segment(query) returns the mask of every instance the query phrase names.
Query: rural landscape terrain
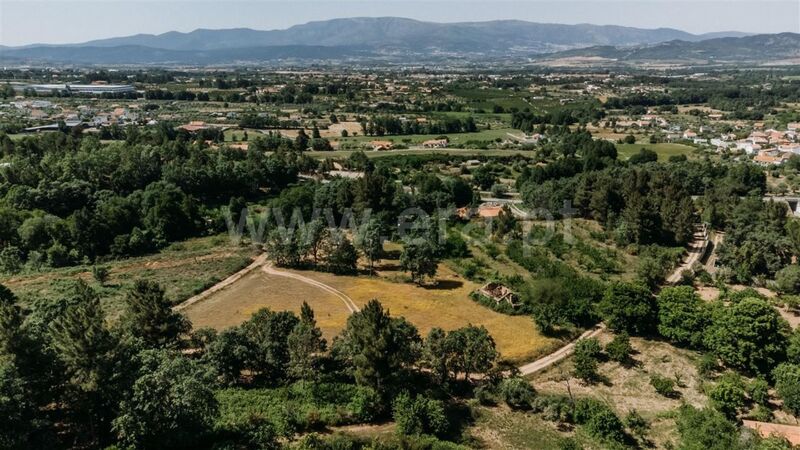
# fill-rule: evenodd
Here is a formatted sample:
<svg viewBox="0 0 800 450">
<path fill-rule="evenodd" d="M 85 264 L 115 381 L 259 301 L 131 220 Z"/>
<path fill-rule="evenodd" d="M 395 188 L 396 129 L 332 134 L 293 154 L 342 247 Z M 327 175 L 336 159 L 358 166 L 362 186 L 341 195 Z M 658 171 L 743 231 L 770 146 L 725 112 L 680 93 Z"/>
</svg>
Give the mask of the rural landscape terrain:
<svg viewBox="0 0 800 450">
<path fill-rule="evenodd" d="M 778 450 L 800 445 L 800 34 L 688 33 L 679 30 L 501 21 L 439 24 L 399 18 L 356 18 L 314 22 L 281 30 L 204 30 L 111 38 L 77 44 L 0 46 L 0 449 L 663 449 Z"/>
</svg>

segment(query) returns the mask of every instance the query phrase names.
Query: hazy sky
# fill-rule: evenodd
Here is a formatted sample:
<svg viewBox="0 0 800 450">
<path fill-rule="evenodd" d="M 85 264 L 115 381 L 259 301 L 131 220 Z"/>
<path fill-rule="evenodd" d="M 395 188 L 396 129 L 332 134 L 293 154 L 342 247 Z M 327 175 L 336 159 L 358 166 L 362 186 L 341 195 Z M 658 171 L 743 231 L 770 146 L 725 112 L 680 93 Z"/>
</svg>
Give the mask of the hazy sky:
<svg viewBox="0 0 800 450">
<path fill-rule="evenodd" d="M 205 1 L 189 0 L 99 0 L 89 1 L 57 0 L 41 1 L 0 0 L 0 45 L 20 45 L 34 43 L 73 43 L 93 39 L 143 33 L 160 33 L 173 30 L 188 31 L 198 28 L 221 28 L 244 27 L 259 29 L 278 29 L 309 21 L 343 17 L 366 16 L 398 16 L 438 22 L 473 21 L 500 19 L 518 19 L 538 22 L 612 24 L 647 28 L 672 27 L 695 33 L 732 30 L 763 33 L 800 32 L 800 0 L 719 0 L 713 1 L 667 0 L 483 0 L 444 0 L 428 1 L 406 0 L 324 0 L 320 1 L 234 0 Z"/>
</svg>

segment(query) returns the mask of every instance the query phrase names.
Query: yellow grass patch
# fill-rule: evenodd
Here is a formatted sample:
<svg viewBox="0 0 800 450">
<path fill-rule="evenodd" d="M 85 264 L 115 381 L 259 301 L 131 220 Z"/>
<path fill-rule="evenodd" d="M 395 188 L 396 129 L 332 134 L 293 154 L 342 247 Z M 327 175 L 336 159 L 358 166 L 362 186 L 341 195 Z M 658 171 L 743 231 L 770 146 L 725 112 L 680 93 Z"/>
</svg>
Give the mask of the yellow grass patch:
<svg viewBox="0 0 800 450">
<path fill-rule="evenodd" d="M 343 276 L 307 271 L 290 271 L 326 284 L 344 293 L 361 307 L 373 298 L 379 299 L 392 315 L 404 317 L 415 325 L 424 337 L 434 326 L 450 330 L 470 324 L 485 326 L 493 337 L 503 358 L 516 362 L 528 361 L 548 352 L 562 343 L 558 340 L 542 336 L 529 316 L 510 316 L 498 313 L 480 305 L 469 298 L 469 293 L 479 286 L 461 278 L 443 264 L 439 269 L 436 286 L 422 287 L 409 283 L 400 283 L 377 277 L 355 276 Z M 344 328 L 348 315 L 348 310 L 339 298 L 317 287 L 290 278 L 268 275 L 260 270 L 256 270 L 228 288 L 187 309 L 186 313 L 196 327 L 206 326 L 221 329 L 243 322 L 262 306 L 275 310 L 289 310 L 297 312 L 305 299 L 315 311 L 318 323 L 328 340 Z"/>
<path fill-rule="evenodd" d="M 265 307 L 275 311 L 287 310 L 298 313 L 304 300 L 314 309 L 317 323 L 328 341 L 341 331 L 350 312 L 338 297 L 317 287 L 288 278 L 266 274 L 261 269 L 256 269 L 232 285 L 202 301 L 186 309 L 186 313 L 195 328 L 204 327 L 211 327 L 219 330 L 242 323 L 251 317 L 253 313 Z"/>
</svg>

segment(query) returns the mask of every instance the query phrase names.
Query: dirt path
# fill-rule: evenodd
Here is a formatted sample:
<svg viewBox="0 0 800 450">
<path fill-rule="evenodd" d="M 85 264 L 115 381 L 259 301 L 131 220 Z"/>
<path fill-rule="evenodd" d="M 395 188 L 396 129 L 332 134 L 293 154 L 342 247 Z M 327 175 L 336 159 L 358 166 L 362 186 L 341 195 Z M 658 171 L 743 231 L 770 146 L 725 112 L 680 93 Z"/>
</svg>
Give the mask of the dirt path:
<svg viewBox="0 0 800 450">
<path fill-rule="evenodd" d="M 339 297 L 351 313 L 359 312 L 359 308 L 355 302 L 350 297 L 338 290 L 328 285 L 299 274 L 279 270 L 275 268 L 271 264 L 267 264 L 262 267 L 262 269 L 266 274 L 291 278 L 319 288 Z"/>
<path fill-rule="evenodd" d="M 703 228 L 698 227 L 695 231 L 692 243 L 689 246 L 688 256 L 684 262 L 678 267 L 673 272 L 666 280 L 666 284 L 676 284 L 681 280 L 682 274 L 685 270 L 690 270 L 696 262 L 697 262 L 703 257 L 708 245 L 708 232 Z"/>
<path fill-rule="evenodd" d="M 542 370 L 562 360 L 572 354 L 574 350 L 575 342 L 580 339 L 584 339 L 594 337 L 601 333 L 607 327 L 602 323 L 585 332 L 577 339 L 562 347 L 550 354 L 539 359 L 519 367 L 521 375 L 528 375 Z"/>
<path fill-rule="evenodd" d="M 173 308 L 177 311 L 181 311 L 203 300 L 233 284 L 258 267 L 268 275 L 287 277 L 311 285 L 334 295 L 342 301 L 351 314 L 360 310 L 357 304 L 348 296 L 334 287 L 297 273 L 277 269 L 268 262 L 266 254 L 261 253 L 250 265 L 199 294 L 192 297 Z M 573 341 L 548 355 L 519 367 L 521 374 L 526 375 L 540 371 L 560 361 L 573 353 L 575 341 Z M 592 329 L 585 331 L 578 339 L 594 337 L 605 329 L 605 324 L 600 324 Z"/>
<path fill-rule="evenodd" d="M 719 231 L 715 231 L 711 241 L 712 248 L 710 254 L 707 259 L 705 265 L 705 270 L 710 274 L 715 274 L 717 270 L 716 264 L 717 256 L 717 252 L 719 245 L 723 242 L 724 238 L 724 233 Z"/>
<path fill-rule="evenodd" d="M 251 264 L 202 292 L 173 307 L 173 310 L 177 311 L 181 311 L 194 304 L 231 285 L 253 270 L 265 263 L 267 259 L 266 254 L 262 254 L 255 258 Z"/>
</svg>

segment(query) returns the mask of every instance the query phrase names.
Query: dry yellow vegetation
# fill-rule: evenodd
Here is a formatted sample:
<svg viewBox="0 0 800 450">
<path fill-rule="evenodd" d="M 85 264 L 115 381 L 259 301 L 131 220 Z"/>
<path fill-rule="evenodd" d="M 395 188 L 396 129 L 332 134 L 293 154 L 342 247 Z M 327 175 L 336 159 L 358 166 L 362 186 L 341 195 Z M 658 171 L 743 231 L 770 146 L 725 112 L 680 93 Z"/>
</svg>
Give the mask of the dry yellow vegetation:
<svg viewBox="0 0 800 450">
<path fill-rule="evenodd" d="M 550 351 L 562 343 L 558 340 L 542 336 L 529 316 L 510 316 L 495 312 L 478 304 L 469 298 L 469 293 L 479 286 L 462 278 L 442 264 L 435 285 L 422 287 L 409 283 L 398 282 L 379 277 L 355 276 L 341 276 L 309 271 L 290 271 L 323 283 L 341 291 L 361 307 L 373 298 L 377 299 L 395 316 L 403 316 L 417 327 L 424 337 L 433 326 L 451 330 L 470 324 L 486 327 L 495 340 L 502 357 L 513 362 L 529 361 Z M 224 290 L 188 308 L 185 312 L 196 327 L 209 326 L 220 330 L 238 324 L 248 319 L 252 313 L 263 307 L 275 310 L 298 311 L 304 300 L 315 310 L 318 323 L 326 338 L 330 339 L 344 328 L 349 312 L 342 300 L 320 288 L 294 279 L 266 274 L 258 269 Z"/>
<path fill-rule="evenodd" d="M 349 311 L 338 297 L 317 287 L 288 278 L 267 274 L 257 269 L 247 275 L 232 285 L 184 310 L 195 328 L 210 327 L 219 330 L 242 323 L 251 317 L 253 313 L 265 307 L 275 311 L 292 311 L 298 314 L 304 300 L 314 309 L 318 325 L 328 341 L 340 332 L 346 322 Z"/>
<path fill-rule="evenodd" d="M 562 343 L 558 339 L 543 337 L 529 316 L 511 316 L 499 313 L 480 305 L 469 298 L 469 293 L 476 289 L 478 285 L 460 277 L 447 267 L 440 265 L 436 286 L 421 287 L 410 283 L 400 283 L 378 278 L 343 276 L 336 276 L 332 274 L 301 272 L 305 275 L 329 285 L 341 291 L 353 299 L 358 305 L 363 305 L 373 298 L 379 299 L 392 315 L 404 317 L 416 326 L 424 337 L 433 326 L 451 330 L 470 324 L 486 327 L 494 339 L 503 358 L 515 362 L 529 361 L 548 352 Z"/>
</svg>

